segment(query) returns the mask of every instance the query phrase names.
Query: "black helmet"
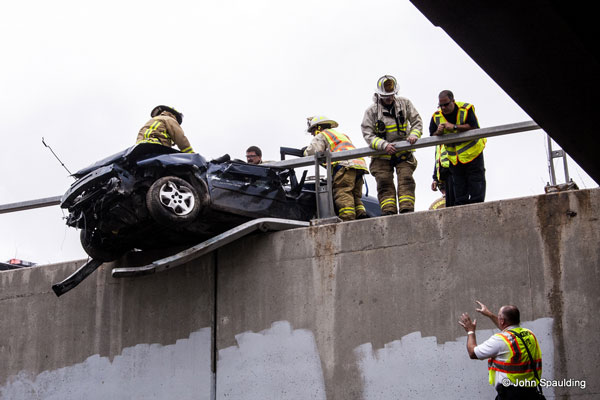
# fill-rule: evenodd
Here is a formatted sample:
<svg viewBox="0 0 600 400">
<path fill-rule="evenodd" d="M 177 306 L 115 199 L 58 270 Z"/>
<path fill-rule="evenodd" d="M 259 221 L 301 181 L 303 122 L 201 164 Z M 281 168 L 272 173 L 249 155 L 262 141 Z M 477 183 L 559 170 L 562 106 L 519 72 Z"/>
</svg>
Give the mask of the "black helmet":
<svg viewBox="0 0 600 400">
<path fill-rule="evenodd" d="M 183 114 L 171 107 L 163 105 L 159 105 L 154 108 L 151 112 L 151 117 L 153 118 L 159 115 L 164 111 L 166 111 L 174 115 L 178 123 L 181 125 L 182 123 L 183 118 Z"/>
</svg>

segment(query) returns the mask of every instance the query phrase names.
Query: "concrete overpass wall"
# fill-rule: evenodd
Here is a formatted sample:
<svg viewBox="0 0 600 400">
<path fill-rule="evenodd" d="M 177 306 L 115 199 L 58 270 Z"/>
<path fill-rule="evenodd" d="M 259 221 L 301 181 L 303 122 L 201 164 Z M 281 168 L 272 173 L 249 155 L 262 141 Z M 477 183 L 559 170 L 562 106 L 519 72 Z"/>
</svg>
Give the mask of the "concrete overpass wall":
<svg viewBox="0 0 600 400">
<path fill-rule="evenodd" d="M 83 261 L 8 271 L 0 273 L 0 399 L 58 399 L 210 399 L 213 382 L 211 367 L 213 337 L 211 328 L 214 314 L 214 271 L 211 267 L 211 256 L 191 266 L 136 280 L 110 278 L 110 265 L 104 265 L 73 291 L 59 298 L 52 292 L 50 284 L 63 279 L 75 270 Z"/>
<path fill-rule="evenodd" d="M 110 265 L 104 266 L 79 287 L 57 300 L 49 286 L 74 271 L 77 262 L 0 273 L 0 399 L 142 398 L 147 399 L 353 399 L 494 398 L 494 390 L 487 384 L 486 362 L 467 359 L 464 333 L 456 321 L 464 310 L 475 315 L 475 298 L 495 309 L 510 302 L 520 307 L 523 325 L 532 328 L 543 346 L 544 378 L 562 386 L 545 388 L 546 397 L 588 399 L 600 397 L 598 319 L 594 317 L 600 306 L 600 189 L 501 201 L 442 210 L 250 236 L 185 266 L 152 276 L 117 280 L 110 277 Z M 493 333 L 491 321 L 478 317 L 477 339 L 480 343 Z M 142 264 L 139 253 L 119 261 L 120 265 Z"/>
</svg>

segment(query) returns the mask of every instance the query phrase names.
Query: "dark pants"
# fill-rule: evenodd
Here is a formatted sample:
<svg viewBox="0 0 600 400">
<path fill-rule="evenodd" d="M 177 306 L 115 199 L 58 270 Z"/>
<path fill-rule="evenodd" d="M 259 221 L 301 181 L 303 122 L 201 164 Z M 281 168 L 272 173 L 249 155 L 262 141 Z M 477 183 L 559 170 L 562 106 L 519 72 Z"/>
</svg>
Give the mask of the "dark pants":
<svg viewBox="0 0 600 400">
<path fill-rule="evenodd" d="M 536 387 L 527 388 L 529 387 L 521 387 L 511 386 L 505 387 L 499 384 L 496 388 L 498 394 L 494 400 L 534 400 L 538 399 L 538 395 Z"/>
<path fill-rule="evenodd" d="M 457 165 L 450 164 L 450 172 L 453 182 L 455 205 L 460 205 L 476 203 L 484 201 L 486 188 L 485 172 L 483 152 L 470 162 L 465 164 L 458 163 Z"/>
</svg>

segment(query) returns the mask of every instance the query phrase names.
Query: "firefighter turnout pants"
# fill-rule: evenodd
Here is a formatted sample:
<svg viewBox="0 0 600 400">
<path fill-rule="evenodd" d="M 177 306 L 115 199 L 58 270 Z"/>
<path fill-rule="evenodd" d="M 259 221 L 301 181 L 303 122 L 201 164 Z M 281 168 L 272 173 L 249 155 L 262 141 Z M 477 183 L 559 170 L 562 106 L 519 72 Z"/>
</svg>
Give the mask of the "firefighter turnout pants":
<svg viewBox="0 0 600 400">
<path fill-rule="evenodd" d="M 342 167 L 335 174 L 333 182 L 333 199 L 340 219 L 347 221 L 366 217 L 366 210 L 361 200 L 363 184 L 363 171 L 353 168 Z"/>
<path fill-rule="evenodd" d="M 415 199 L 415 189 L 416 185 L 413 177 L 413 173 L 417 166 L 417 161 L 412 152 L 406 159 L 398 162 L 394 162 L 388 159 L 382 158 L 372 158 L 370 165 L 370 172 L 375 177 L 377 188 L 378 198 L 383 215 L 388 215 L 405 212 L 410 212 L 414 211 Z M 397 175 L 397 182 L 398 188 L 396 194 L 396 188 L 394 184 L 394 169 Z"/>
</svg>

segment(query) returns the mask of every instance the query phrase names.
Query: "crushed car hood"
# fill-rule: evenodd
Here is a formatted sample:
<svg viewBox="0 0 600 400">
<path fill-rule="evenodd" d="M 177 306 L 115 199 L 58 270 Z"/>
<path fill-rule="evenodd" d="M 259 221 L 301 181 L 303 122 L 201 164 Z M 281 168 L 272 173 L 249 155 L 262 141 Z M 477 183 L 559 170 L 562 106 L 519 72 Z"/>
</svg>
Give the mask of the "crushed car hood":
<svg viewBox="0 0 600 400">
<path fill-rule="evenodd" d="M 143 158 L 147 158 L 151 154 L 157 154 L 155 155 L 165 154 L 180 153 L 176 150 L 159 144 L 142 143 L 133 146 L 96 162 L 95 163 L 72 174 L 76 178 L 78 179 L 97 169 L 114 163 L 118 161 L 122 163 L 130 161 L 134 161 Z"/>
</svg>

